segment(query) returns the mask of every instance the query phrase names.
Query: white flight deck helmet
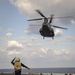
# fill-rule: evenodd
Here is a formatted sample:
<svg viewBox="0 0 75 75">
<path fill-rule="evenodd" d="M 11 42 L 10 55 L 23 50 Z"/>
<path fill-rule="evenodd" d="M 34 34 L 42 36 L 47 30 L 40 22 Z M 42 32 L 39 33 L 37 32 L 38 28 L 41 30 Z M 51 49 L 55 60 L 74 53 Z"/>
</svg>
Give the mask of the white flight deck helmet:
<svg viewBox="0 0 75 75">
<path fill-rule="evenodd" d="M 16 58 L 15 62 L 20 62 L 20 58 Z"/>
</svg>

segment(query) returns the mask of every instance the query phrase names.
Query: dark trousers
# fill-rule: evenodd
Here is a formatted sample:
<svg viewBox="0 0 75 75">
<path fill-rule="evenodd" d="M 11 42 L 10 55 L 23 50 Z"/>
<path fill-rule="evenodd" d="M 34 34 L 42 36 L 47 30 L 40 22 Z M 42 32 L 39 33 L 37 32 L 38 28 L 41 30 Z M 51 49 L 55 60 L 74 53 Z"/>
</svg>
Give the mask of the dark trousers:
<svg viewBox="0 0 75 75">
<path fill-rule="evenodd" d="M 15 73 L 15 75 L 21 75 L 21 70 L 16 70 Z"/>
</svg>

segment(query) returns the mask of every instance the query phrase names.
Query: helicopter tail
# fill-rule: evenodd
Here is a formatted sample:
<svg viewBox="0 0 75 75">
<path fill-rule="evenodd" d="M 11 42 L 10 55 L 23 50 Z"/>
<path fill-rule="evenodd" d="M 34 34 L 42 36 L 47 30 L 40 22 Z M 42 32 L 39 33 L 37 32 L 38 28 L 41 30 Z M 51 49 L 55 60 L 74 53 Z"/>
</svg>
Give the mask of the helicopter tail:
<svg viewBox="0 0 75 75">
<path fill-rule="evenodd" d="M 54 15 L 52 13 L 49 23 L 49 26 L 52 22 L 53 18 Z"/>
</svg>

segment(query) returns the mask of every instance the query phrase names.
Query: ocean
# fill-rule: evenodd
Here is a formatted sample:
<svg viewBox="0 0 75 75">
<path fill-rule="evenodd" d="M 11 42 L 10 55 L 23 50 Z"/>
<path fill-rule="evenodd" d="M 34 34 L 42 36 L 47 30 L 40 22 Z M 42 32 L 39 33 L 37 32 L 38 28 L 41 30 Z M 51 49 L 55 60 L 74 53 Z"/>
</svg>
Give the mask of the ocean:
<svg viewBox="0 0 75 75">
<path fill-rule="evenodd" d="M 57 74 L 61 75 L 60 74 L 64 75 L 65 74 L 74 74 L 75 75 L 75 68 L 31 68 L 30 70 L 24 69 L 22 69 L 22 74 L 29 73 L 48 73 L 46 74 L 54 73 L 56 75 Z M 0 73 L 14 73 L 14 69 L 0 69 Z"/>
</svg>

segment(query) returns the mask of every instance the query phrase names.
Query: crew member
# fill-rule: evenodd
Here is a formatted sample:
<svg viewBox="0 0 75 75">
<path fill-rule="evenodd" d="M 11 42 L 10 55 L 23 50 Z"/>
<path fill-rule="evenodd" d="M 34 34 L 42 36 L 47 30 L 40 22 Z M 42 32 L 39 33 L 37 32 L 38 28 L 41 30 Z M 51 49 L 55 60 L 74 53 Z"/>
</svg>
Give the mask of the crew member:
<svg viewBox="0 0 75 75">
<path fill-rule="evenodd" d="M 21 75 L 22 66 L 23 67 L 24 67 L 28 69 L 30 69 L 30 68 L 26 66 L 22 63 L 21 64 L 20 59 L 15 57 L 11 62 L 13 66 L 14 64 L 14 67 L 15 75 Z"/>
</svg>

